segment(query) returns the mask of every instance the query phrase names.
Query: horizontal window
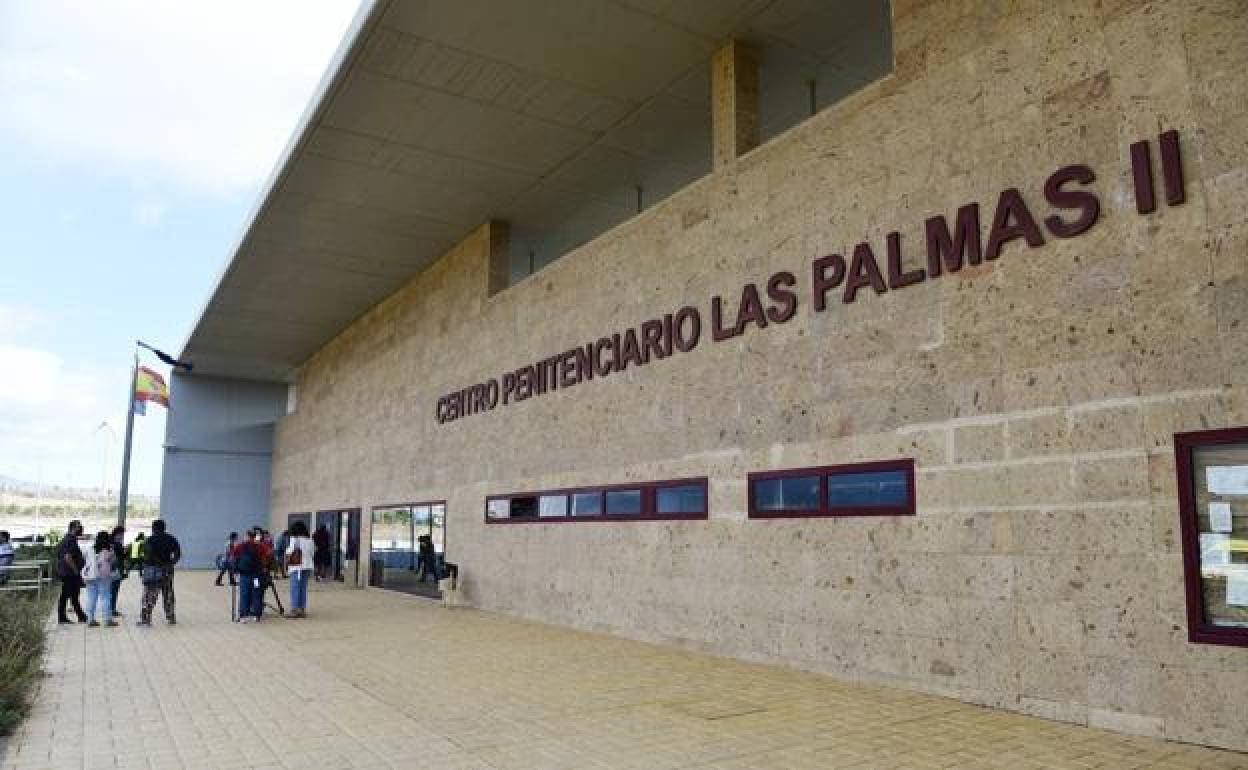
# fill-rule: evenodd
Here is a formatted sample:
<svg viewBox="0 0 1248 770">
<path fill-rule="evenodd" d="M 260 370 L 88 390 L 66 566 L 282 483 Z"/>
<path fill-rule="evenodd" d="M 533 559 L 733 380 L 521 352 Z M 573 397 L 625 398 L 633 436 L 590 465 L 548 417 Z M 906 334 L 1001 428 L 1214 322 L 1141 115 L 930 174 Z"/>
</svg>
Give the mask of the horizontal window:
<svg viewBox="0 0 1248 770">
<path fill-rule="evenodd" d="M 492 496 L 486 499 L 486 520 L 490 522 L 509 522 L 540 521 L 544 523 L 564 521 L 603 521 L 669 519 L 705 519 L 708 514 L 706 478 L 702 478 L 525 493 Z"/>
<path fill-rule="evenodd" d="M 828 505 L 829 509 L 848 508 L 857 508 L 901 507 L 906 504 L 909 492 L 908 476 L 903 470 L 885 470 L 864 472 L 832 474 L 827 475 L 828 491 Z"/>
<path fill-rule="evenodd" d="M 539 515 L 542 517 L 563 517 L 568 515 L 568 501 L 566 495 L 544 495 L 539 498 Z"/>
<path fill-rule="evenodd" d="M 572 500 L 572 516 L 584 516 L 599 515 L 603 513 L 602 504 L 602 492 L 595 491 L 586 493 L 576 493 L 571 496 Z"/>
<path fill-rule="evenodd" d="M 914 515 L 915 509 L 913 459 L 752 473 L 748 476 L 749 498 L 749 515 L 753 518 L 771 518 L 815 516 L 894 515 Z"/>
<path fill-rule="evenodd" d="M 606 491 L 606 515 L 639 515 L 642 511 L 642 491 L 638 489 L 625 489 L 621 490 Z"/>
<path fill-rule="evenodd" d="M 1248 646 L 1248 427 L 1178 434 L 1174 437 L 1184 559 L 1189 641 L 1194 642 Z"/>
<path fill-rule="evenodd" d="M 817 510 L 819 506 L 821 481 L 819 476 L 797 476 L 786 478 L 759 479 L 754 485 L 754 494 L 755 504 L 760 510 L 777 511 L 786 511 Z"/>
<path fill-rule="evenodd" d="M 661 487 L 656 489 L 656 512 L 663 514 L 690 513 L 699 513 L 706 510 L 706 491 L 704 486 L 699 484 L 690 484 L 677 486 Z"/>
</svg>

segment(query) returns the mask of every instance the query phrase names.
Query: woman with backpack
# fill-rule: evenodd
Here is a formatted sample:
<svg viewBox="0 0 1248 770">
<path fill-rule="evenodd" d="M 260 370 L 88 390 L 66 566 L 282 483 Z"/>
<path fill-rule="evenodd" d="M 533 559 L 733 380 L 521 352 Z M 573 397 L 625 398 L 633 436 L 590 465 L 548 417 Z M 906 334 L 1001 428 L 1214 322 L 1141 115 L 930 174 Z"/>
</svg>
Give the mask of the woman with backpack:
<svg viewBox="0 0 1248 770">
<path fill-rule="evenodd" d="M 285 564 L 289 577 L 291 610 L 290 617 L 297 618 L 306 617 L 307 596 L 309 576 L 314 567 L 312 563 L 316 547 L 308 532 L 307 524 L 298 520 L 291 527 L 287 546 L 285 552 Z"/>
<path fill-rule="evenodd" d="M 246 539 L 236 548 L 235 569 L 238 575 L 239 595 L 239 621 L 243 623 L 258 622 L 262 614 L 264 584 L 263 580 L 264 560 L 261 544 L 258 540 L 259 528 L 255 527 L 245 533 Z"/>
<path fill-rule="evenodd" d="M 89 627 L 97 627 L 101 625 L 96 619 L 97 602 L 101 607 L 101 613 L 105 618 L 105 626 L 114 627 L 118 625 L 113 618 L 111 607 L 114 573 L 119 569 L 115 562 L 112 537 L 108 531 L 100 531 L 81 571 L 81 576 L 87 588 L 87 614 Z"/>
</svg>

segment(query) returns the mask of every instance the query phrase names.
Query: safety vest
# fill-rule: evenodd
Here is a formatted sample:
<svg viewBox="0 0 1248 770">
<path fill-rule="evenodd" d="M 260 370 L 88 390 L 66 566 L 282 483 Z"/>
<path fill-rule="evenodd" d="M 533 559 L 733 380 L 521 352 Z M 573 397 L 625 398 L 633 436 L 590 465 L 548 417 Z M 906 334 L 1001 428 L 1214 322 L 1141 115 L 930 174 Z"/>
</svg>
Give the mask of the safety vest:
<svg viewBox="0 0 1248 770">
<path fill-rule="evenodd" d="M 143 547 L 145 543 L 145 540 L 134 540 L 130 545 L 130 558 L 134 560 L 142 558 L 143 554 Z"/>
</svg>

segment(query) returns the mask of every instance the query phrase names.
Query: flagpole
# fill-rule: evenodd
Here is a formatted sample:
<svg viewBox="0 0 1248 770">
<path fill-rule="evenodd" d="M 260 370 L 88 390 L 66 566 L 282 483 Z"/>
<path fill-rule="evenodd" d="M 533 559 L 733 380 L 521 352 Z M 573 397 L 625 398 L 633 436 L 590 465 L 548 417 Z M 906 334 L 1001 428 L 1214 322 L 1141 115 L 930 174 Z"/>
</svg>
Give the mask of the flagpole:
<svg viewBox="0 0 1248 770">
<path fill-rule="evenodd" d="M 124 527 L 126 522 L 129 477 L 132 441 L 138 366 L 138 341 L 136 341 L 131 379 L 129 385 L 127 403 L 127 416 L 121 475 L 119 499 L 118 526 Z"/>
</svg>

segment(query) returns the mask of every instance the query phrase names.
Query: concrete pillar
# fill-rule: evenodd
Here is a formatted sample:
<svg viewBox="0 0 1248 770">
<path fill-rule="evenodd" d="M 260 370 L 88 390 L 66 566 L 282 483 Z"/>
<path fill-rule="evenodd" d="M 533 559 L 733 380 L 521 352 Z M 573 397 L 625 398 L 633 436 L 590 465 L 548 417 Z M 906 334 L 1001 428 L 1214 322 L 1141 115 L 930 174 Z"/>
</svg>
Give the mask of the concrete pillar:
<svg viewBox="0 0 1248 770">
<path fill-rule="evenodd" d="M 510 278 L 510 226 L 508 222 L 500 220 L 490 220 L 483 227 L 485 231 L 483 235 L 486 242 L 487 254 L 487 296 L 491 296 L 508 287 Z"/>
<path fill-rule="evenodd" d="M 712 56 L 711 67 L 713 167 L 718 169 L 733 162 L 740 156 L 759 144 L 759 84 L 757 51 L 750 45 L 734 40 L 726 44 Z"/>
</svg>

